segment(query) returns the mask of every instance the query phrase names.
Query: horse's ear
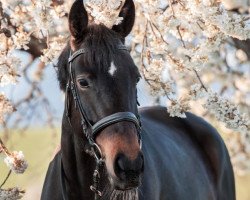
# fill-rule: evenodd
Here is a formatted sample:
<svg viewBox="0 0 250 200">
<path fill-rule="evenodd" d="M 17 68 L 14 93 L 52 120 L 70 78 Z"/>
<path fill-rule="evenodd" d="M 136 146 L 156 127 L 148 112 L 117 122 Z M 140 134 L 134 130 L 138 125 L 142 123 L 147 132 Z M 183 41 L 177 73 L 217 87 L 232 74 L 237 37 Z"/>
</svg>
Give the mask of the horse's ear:
<svg viewBox="0 0 250 200">
<path fill-rule="evenodd" d="M 72 6 L 69 15 L 69 29 L 71 33 L 71 34 L 75 40 L 81 39 L 83 35 L 85 29 L 87 28 L 88 24 L 88 17 L 86 9 L 84 7 L 83 0 L 75 0 L 75 1 Z"/>
<path fill-rule="evenodd" d="M 123 17 L 123 18 L 122 22 L 118 25 L 114 25 L 112 28 L 112 30 L 116 31 L 118 33 L 123 37 L 125 38 L 131 31 L 133 27 L 135 19 L 135 6 L 133 0 L 126 0 L 121 11 L 119 15 L 119 17 Z"/>
</svg>

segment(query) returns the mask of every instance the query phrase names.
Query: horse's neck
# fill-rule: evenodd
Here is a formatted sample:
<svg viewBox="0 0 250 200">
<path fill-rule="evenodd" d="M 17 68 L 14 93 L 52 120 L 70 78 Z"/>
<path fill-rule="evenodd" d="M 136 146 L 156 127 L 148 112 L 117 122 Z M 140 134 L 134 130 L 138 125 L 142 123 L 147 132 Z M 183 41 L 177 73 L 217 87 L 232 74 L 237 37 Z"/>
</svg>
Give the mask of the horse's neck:
<svg viewBox="0 0 250 200">
<path fill-rule="evenodd" d="M 69 199 L 93 199 L 93 194 L 90 190 L 90 186 L 92 183 L 92 177 L 95 165 L 94 159 L 84 152 L 83 146 L 79 145 L 81 138 L 77 137 L 73 131 L 73 128 L 64 123 L 62 130 L 61 146 L 62 158 L 63 168 L 65 175 L 67 192 L 69 195 Z"/>
</svg>

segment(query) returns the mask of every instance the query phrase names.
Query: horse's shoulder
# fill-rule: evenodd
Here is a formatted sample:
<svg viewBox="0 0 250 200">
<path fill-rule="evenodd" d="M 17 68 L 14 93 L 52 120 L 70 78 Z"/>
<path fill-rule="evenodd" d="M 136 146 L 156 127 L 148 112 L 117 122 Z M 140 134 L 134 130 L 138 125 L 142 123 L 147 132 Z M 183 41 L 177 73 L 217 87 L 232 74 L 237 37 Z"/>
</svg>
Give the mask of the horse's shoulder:
<svg viewBox="0 0 250 200">
<path fill-rule="evenodd" d="M 188 128 L 189 126 L 191 136 L 196 140 L 199 145 L 206 153 L 213 165 L 216 169 L 217 172 L 223 170 L 218 168 L 224 168 L 223 164 L 227 164 L 226 165 L 230 164 L 230 160 L 227 148 L 225 144 L 223 139 L 216 129 L 209 123 L 202 118 L 195 115 L 191 113 L 186 113 L 187 118 L 183 119 L 183 120 Z"/>
<path fill-rule="evenodd" d="M 167 107 L 158 106 L 149 107 L 141 108 L 140 111 L 141 118 L 144 119 L 152 120 L 152 123 L 156 122 L 157 123 L 164 124 L 168 127 L 173 127 L 176 129 L 183 131 L 191 137 L 191 139 L 198 143 L 198 145 L 208 153 L 211 154 L 215 154 L 222 159 L 227 156 L 227 150 L 223 140 L 221 136 L 213 126 L 207 122 L 202 118 L 195 115 L 191 113 L 186 113 L 187 118 L 170 117 L 167 111 Z"/>
<path fill-rule="evenodd" d="M 180 129 L 188 133 L 192 139 L 193 139 L 199 142 L 201 146 L 205 148 L 210 145 L 214 147 L 218 151 L 222 153 L 225 153 L 226 148 L 223 140 L 220 135 L 214 127 L 203 119 L 203 118 L 197 116 L 191 113 L 186 113 L 186 118 L 171 117 L 168 113 L 166 107 L 158 106 L 155 106 L 151 107 L 145 107 L 140 109 L 140 114 L 142 119 L 146 119 L 151 120 L 158 123 L 164 124 L 169 127 L 174 127 L 178 129 Z"/>
<path fill-rule="evenodd" d="M 214 174 L 214 179 L 216 183 L 218 198 L 221 199 L 235 199 L 235 193 L 234 176 L 233 169 L 231 163 L 229 154 L 226 146 L 222 138 L 216 129 L 203 119 L 191 113 L 187 113 L 187 118 L 185 119 L 190 126 L 193 131 L 192 134 L 201 148 L 205 154 L 209 161 Z M 228 190 L 228 193 L 223 192 Z"/>
<path fill-rule="evenodd" d="M 186 113 L 187 118 L 170 117 L 167 111 L 166 107 L 155 106 L 153 107 L 148 107 L 140 109 L 141 118 L 145 119 L 152 120 L 152 122 L 156 122 L 182 131 L 189 135 L 190 138 L 199 146 L 200 152 L 204 155 L 204 159 L 208 162 L 213 174 L 214 174 L 214 179 L 220 191 L 230 189 L 233 194 L 234 192 L 234 186 L 229 184 L 233 183 L 234 177 L 229 155 L 225 144 L 222 138 L 216 129 L 202 118 L 195 115 L 191 113 Z M 218 196 L 224 195 L 222 191 L 221 195 L 219 192 Z"/>
<path fill-rule="evenodd" d="M 212 142 L 217 148 L 216 149 L 221 151 L 223 154 L 226 148 L 226 147 L 223 140 L 221 136 L 218 132 L 212 125 L 202 118 L 191 113 L 186 113 L 187 118 L 182 119 L 182 121 L 184 121 L 186 126 L 191 127 L 189 128 L 193 131 L 191 133 L 201 144 L 205 145 L 204 147 L 206 147 L 206 145 L 212 145 L 208 142 Z"/>
</svg>

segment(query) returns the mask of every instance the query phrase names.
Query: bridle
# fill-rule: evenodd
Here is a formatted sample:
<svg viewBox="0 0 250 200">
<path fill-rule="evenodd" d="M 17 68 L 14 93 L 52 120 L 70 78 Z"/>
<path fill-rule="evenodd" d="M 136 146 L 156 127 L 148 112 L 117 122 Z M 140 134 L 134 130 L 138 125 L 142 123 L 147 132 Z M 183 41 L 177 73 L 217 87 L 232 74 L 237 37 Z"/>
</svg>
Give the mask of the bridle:
<svg viewBox="0 0 250 200">
<path fill-rule="evenodd" d="M 84 134 L 88 141 L 89 148 L 86 149 L 86 152 L 93 156 L 96 162 L 96 167 L 93 176 L 93 185 L 90 186 L 90 188 L 95 194 L 95 199 L 98 199 L 101 195 L 102 197 L 102 193 L 99 189 L 100 169 L 104 164 L 104 159 L 102 151 L 98 145 L 95 141 L 95 139 L 98 133 L 105 128 L 113 124 L 123 121 L 128 121 L 134 123 L 137 129 L 138 139 L 141 148 L 142 143 L 141 134 L 141 123 L 139 115 L 136 116 L 133 112 L 118 112 L 103 118 L 94 124 L 91 123 L 87 116 L 82 104 L 78 90 L 76 84 L 75 71 L 72 66 L 75 59 L 79 56 L 86 53 L 88 50 L 83 48 L 75 51 L 72 55 L 70 51 L 70 56 L 68 60 L 69 64 L 69 80 L 66 87 L 66 95 L 65 99 L 66 105 L 66 115 L 70 124 L 71 124 L 69 108 L 70 104 L 69 96 L 69 92 L 71 92 L 74 100 L 76 108 L 78 108 L 81 118 L 81 122 L 82 130 Z M 124 45 L 119 45 L 115 48 L 118 50 L 124 50 L 128 51 Z M 64 190 L 63 192 L 64 199 L 66 196 Z"/>
</svg>

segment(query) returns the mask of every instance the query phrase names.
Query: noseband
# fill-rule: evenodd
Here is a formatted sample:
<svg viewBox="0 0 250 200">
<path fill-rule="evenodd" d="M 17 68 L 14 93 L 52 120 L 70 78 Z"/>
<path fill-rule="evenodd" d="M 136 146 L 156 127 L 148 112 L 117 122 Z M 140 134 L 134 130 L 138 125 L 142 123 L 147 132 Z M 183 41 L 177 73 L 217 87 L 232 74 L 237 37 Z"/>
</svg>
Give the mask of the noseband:
<svg viewBox="0 0 250 200">
<path fill-rule="evenodd" d="M 104 163 L 104 158 L 101 149 L 95 141 L 95 139 L 98 133 L 105 128 L 113 124 L 124 121 L 133 122 L 137 129 L 138 139 L 141 149 L 141 142 L 142 144 L 141 135 L 141 124 L 140 119 L 138 114 L 137 117 L 134 113 L 130 112 L 118 112 L 103 118 L 99 121 L 94 124 L 91 123 L 87 116 L 82 104 L 78 90 L 76 84 L 75 72 L 72 66 L 74 60 L 79 56 L 86 53 L 88 51 L 85 49 L 79 49 L 71 55 L 68 60 L 69 64 L 69 80 L 67 84 L 66 91 L 66 115 L 71 125 L 70 119 L 69 106 L 70 103 L 68 93 L 71 92 L 74 98 L 75 104 L 79 111 L 81 116 L 81 122 L 82 130 L 88 141 L 89 147 L 86 151 L 94 157 L 96 161 L 96 168 L 93 175 L 93 184 L 90 188 L 95 194 L 95 199 L 98 199 L 103 194 L 98 190 L 98 185 L 100 177 L 99 169 Z M 124 50 L 128 51 L 124 45 L 118 45 L 116 50 Z"/>
</svg>

